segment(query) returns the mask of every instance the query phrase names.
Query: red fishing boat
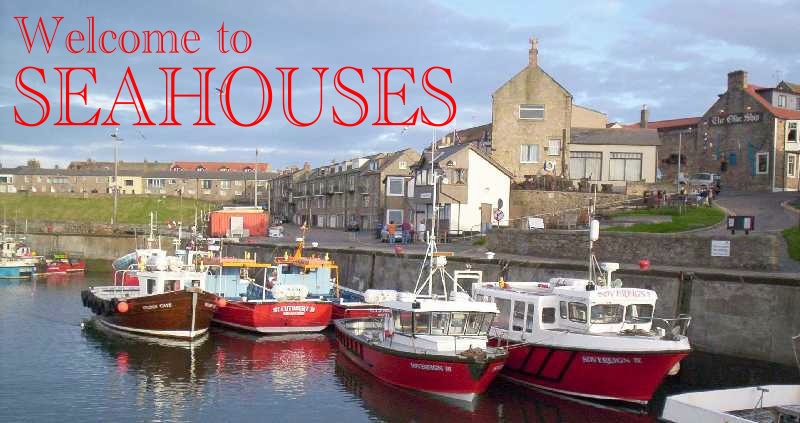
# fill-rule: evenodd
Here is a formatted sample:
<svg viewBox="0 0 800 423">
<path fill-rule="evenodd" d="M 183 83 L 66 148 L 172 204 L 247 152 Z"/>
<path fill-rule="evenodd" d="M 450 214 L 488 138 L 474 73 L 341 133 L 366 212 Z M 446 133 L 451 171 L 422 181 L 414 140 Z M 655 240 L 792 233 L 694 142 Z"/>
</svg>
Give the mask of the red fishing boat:
<svg viewBox="0 0 800 423">
<path fill-rule="evenodd" d="M 390 290 L 381 290 L 369 289 L 363 292 L 343 287 L 337 287 L 338 294 L 333 302 L 333 308 L 332 319 L 355 318 L 378 317 L 379 318 L 390 313 L 390 309 L 380 306 L 380 302 L 385 299 L 396 298 L 398 291 Z"/>
<path fill-rule="evenodd" d="M 42 258 L 37 264 L 36 268 L 37 274 L 54 274 L 77 273 L 84 272 L 86 268 L 85 262 L 83 259 L 68 255 L 64 253 L 56 253 L 51 256 Z"/>
<path fill-rule="evenodd" d="M 303 257 L 303 241 L 300 237 L 294 256 L 285 255 L 276 259 L 274 263 L 260 263 L 254 258 L 247 257 L 243 259 L 227 258 L 205 261 L 210 264 L 209 286 L 212 291 L 228 300 L 228 306 L 219 310 L 214 316 L 214 322 L 222 325 L 260 333 L 293 333 L 318 332 L 330 325 L 333 307 L 330 299 L 335 289 L 338 267 L 327 257 Z"/>
</svg>

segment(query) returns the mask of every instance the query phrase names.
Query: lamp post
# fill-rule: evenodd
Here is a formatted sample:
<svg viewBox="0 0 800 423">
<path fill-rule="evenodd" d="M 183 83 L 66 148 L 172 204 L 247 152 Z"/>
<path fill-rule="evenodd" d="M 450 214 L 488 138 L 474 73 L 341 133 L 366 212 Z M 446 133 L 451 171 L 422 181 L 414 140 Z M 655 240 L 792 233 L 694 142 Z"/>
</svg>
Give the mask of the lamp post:
<svg viewBox="0 0 800 423">
<path fill-rule="evenodd" d="M 118 145 L 123 139 L 119 133 L 119 128 L 115 128 L 113 132 L 110 134 L 114 148 L 113 157 L 114 162 L 113 191 L 113 206 L 111 224 L 113 228 L 116 225 L 117 221 L 118 197 L 119 184 L 118 183 Z"/>
</svg>

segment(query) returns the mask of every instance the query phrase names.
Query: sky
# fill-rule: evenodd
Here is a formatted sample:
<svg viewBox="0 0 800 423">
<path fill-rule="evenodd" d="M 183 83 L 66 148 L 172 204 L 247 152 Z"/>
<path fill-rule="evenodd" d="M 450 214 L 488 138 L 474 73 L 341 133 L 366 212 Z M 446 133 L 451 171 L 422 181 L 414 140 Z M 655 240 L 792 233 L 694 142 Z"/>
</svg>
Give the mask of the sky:
<svg viewBox="0 0 800 423">
<path fill-rule="evenodd" d="M 158 67 L 181 67 L 176 84 L 176 92 L 197 92 L 200 81 L 191 67 L 214 67 L 210 85 L 219 87 L 228 72 L 239 66 L 255 66 L 268 76 L 274 97 L 268 117 L 255 127 L 241 128 L 228 121 L 213 93 L 210 104 L 212 127 L 191 126 L 197 120 L 199 103 L 194 99 L 180 99 L 176 105 L 179 126 L 132 126 L 138 119 L 132 107 L 118 106 L 114 114 L 123 140 L 118 153 L 123 161 L 254 161 L 256 148 L 260 159 L 277 168 L 309 162 L 316 166 L 374 153 L 425 147 L 436 134 L 491 122 L 491 94 L 527 64 L 530 37 L 539 38 L 539 65 L 572 93 L 576 103 L 607 113 L 610 121 L 637 122 L 642 104 L 648 104 L 651 120 L 701 115 L 725 89 L 728 71 L 746 69 L 751 83 L 768 86 L 782 79 L 800 82 L 800 9 L 788 0 L 677 0 L 625 1 L 617 0 L 529 1 L 426 0 L 280 1 L 139 1 L 135 3 L 92 0 L 15 0 L 0 2 L 0 165 L 17 166 L 34 157 L 47 167 L 84 159 L 111 160 L 113 153 L 109 126 L 53 126 L 59 116 L 60 81 L 55 67 L 96 67 L 96 82 L 85 72 L 73 72 L 71 85 L 77 90 L 87 84 L 88 104 L 72 96 L 70 113 L 75 121 L 86 120 L 100 107 L 100 122 L 106 120 L 126 70 L 130 66 L 150 117 L 158 125 L 165 117 L 165 77 Z M 191 28 L 200 34 L 198 53 L 158 54 L 72 54 L 64 48 L 68 31 L 88 32 L 87 16 L 95 16 L 95 38 L 103 31 L 173 30 L 180 35 Z M 388 104 L 392 120 L 404 120 L 420 105 L 434 121 L 443 121 L 448 112 L 444 105 L 423 92 L 420 80 L 424 71 L 434 65 L 452 69 L 452 83 L 441 73 L 431 75 L 432 82 L 455 97 L 458 112 L 453 123 L 437 129 L 419 123 L 409 128 L 370 125 L 378 119 L 378 79 L 373 67 L 414 67 L 415 81 L 400 73 L 392 73 L 390 87 L 393 91 L 406 84 L 406 104 L 393 97 Z M 343 80 L 369 100 L 369 117 L 356 128 L 333 124 L 332 107 L 348 122 L 359 115 L 358 107 L 338 94 L 333 85 L 334 72 L 347 65 L 364 69 L 364 84 L 351 74 Z M 255 119 L 261 106 L 261 90 L 255 76 L 244 71 L 236 77 L 228 94 L 236 117 L 245 122 Z M 322 115 L 315 125 L 299 128 L 288 122 L 281 111 L 281 75 L 275 67 L 297 67 L 293 91 L 295 115 L 301 120 L 313 120 L 319 107 L 319 78 L 311 67 L 330 67 L 323 77 Z M 26 65 L 44 68 L 46 82 L 29 70 L 22 80 L 48 97 L 51 104 L 50 118 L 35 128 L 14 123 L 14 108 L 25 120 L 37 121 L 41 109 L 15 88 L 17 73 Z M 50 16 L 63 16 L 49 54 L 37 38 L 30 54 L 26 49 L 15 16 L 27 16 L 31 33 L 40 15 L 51 32 L 55 25 Z M 229 31 L 246 30 L 252 37 L 251 49 L 244 54 L 218 52 L 216 32 L 223 22 Z M 124 89 L 121 100 L 130 100 Z"/>
</svg>

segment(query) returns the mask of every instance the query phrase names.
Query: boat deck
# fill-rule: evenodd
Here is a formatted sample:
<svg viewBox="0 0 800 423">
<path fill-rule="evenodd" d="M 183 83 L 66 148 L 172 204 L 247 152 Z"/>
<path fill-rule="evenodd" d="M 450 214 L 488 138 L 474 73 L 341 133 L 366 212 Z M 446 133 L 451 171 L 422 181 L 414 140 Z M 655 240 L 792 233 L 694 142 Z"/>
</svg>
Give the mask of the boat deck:
<svg viewBox="0 0 800 423">
<path fill-rule="evenodd" d="M 772 407 L 731 411 L 726 414 L 728 414 L 757 423 L 779 423 L 800 422 L 800 405 L 784 405 Z"/>
</svg>

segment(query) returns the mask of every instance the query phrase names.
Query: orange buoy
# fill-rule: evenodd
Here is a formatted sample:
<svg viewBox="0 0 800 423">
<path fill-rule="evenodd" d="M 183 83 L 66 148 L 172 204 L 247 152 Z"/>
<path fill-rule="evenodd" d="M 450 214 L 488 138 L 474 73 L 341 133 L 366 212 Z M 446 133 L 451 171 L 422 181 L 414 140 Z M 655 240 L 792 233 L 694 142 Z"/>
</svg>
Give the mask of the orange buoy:
<svg viewBox="0 0 800 423">
<path fill-rule="evenodd" d="M 124 313 L 128 311 L 129 310 L 129 306 L 128 303 L 123 301 L 124 302 L 119 302 L 117 305 L 117 311 L 121 313 Z"/>
<path fill-rule="evenodd" d="M 227 301 L 223 298 L 219 298 L 217 301 L 218 308 L 219 307 L 224 307 L 227 305 Z"/>
</svg>

